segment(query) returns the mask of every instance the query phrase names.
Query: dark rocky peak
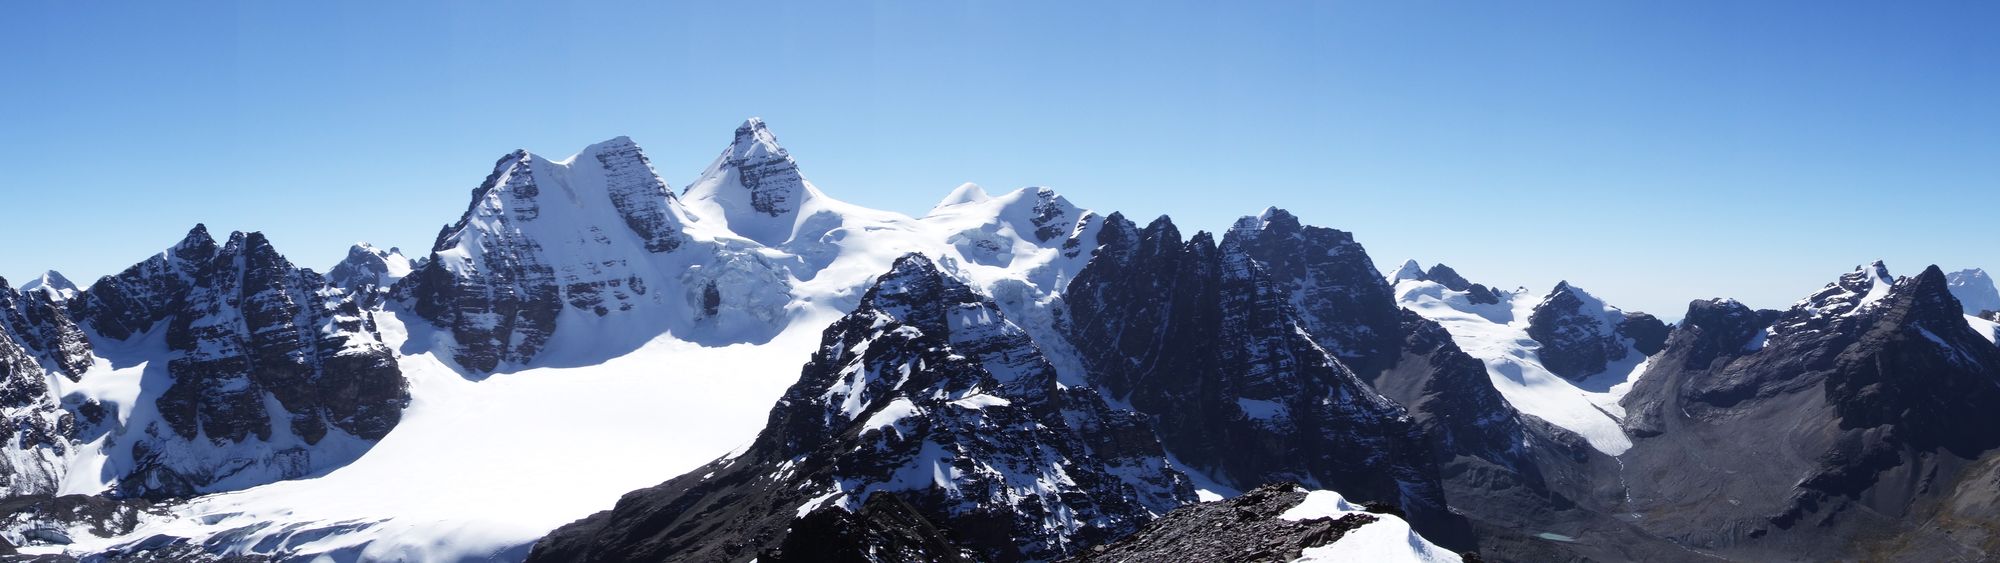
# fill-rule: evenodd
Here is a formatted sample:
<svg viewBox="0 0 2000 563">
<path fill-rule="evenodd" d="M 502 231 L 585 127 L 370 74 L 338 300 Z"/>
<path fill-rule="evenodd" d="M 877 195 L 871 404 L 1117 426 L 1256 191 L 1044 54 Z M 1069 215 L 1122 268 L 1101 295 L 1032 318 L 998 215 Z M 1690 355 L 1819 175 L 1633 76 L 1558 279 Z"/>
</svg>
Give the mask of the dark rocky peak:
<svg viewBox="0 0 2000 563">
<path fill-rule="evenodd" d="M 1425 274 L 1426 279 L 1440 284 L 1455 291 L 1467 291 L 1473 284 L 1449 266 L 1439 263 L 1432 266 Z"/>
<path fill-rule="evenodd" d="M 85 371 L 95 363 L 91 342 L 70 315 L 66 306 L 67 296 L 57 286 L 43 283 L 38 290 L 15 291 L 4 278 L 0 278 L 0 332 L 10 332 L 12 339 L 28 353 L 73 381 L 79 380 Z"/>
<path fill-rule="evenodd" d="M 1449 266 L 1439 263 L 1432 266 L 1423 276 L 1425 280 L 1438 283 L 1454 291 L 1467 292 L 1469 301 L 1475 304 L 1494 304 L 1499 302 L 1499 294 L 1491 288 L 1482 284 L 1472 283 Z"/>
<path fill-rule="evenodd" d="M 1611 308 L 1594 296 L 1565 282 L 1560 282 L 1534 309 L 1529 318 L 1528 335 L 1541 344 L 1539 356 L 1543 365 L 1553 373 L 1571 380 L 1580 380 L 1604 371 L 1609 363 L 1626 358 L 1630 341 L 1620 334 L 1627 320 L 1623 313 Z M 1664 327 L 1645 327 L 1634 325 L 1631 330 L 1651 337 L 1654 328 L 1663 333 Z"/>
<path fill-rule="evenodd" d="M 683 194 L 684 199 L 704 219 L 720 221 L 736 234 L 768 246 L 777 246 L 792 239 L 800 210 L 819 194 L 802 175 L 795 160 L 780 144 L 761 119 L 752 117 L 737 128 L 732 142 Z"/>
<path fill-rule="evenodd" d="M 1651 314 L 1640 312 L 1625 312 L 1623 320 L 1617 326 L 1616 333 L 1632 342 L 1633 347 L 1642 355 L 1651 356 L 1663 349 L 1672 327 Z"/>
<path fill-rule="evenodd" d="M 1624 459 L 1642 525 L 1659 534 L 1718 550 L 1756 543 L 1793 550 L 1804 559 L 1836 559 L 1855 546 L 1823 539 L 1912 531 L 1907 522 L 1929 521 L 1937 496 L 1957 489 L 1964 460 L 1981 458 L 2000 444 L 1990 430 L 2000 423 L 2000 351 L 1968 325 L 1942 271 L 1933 266 L 1918 275 L 1889 282 L 1886 269 L 1877 264 L 1855 270 L 1781 314 L 1754 312 L 1730 300 L 1695 302 L 1663 351 L 1624 399 L 1627 425 L 1640 440 Z M 1685 471 L 1691 459 L 1704 471 L 1735 476 L 1724 483 L 1692 489 L 1662 476 Z M 1690 508 L 1693 491 L 1739 499 L 1739 503 Z M 1722 529 L 1750 529 L 1748 534 L 1715 534 Z M 1988 509 L 1981 518 L 2000 517 Z"/>
<path fill-rule="evenodd" d="M 1107 259 L 1104 252 L 1081 271 L 1065 292 L 1070 321 L 1064 329 L 1094 383 L 1158 420 L 1161 441 L 1182 460 L 1224 482 L 1246 487 L 1283 479 L 1305 480 L 1408 507 L 1423 525 L 1445 530 L 1456 525 L 1443 507 L 1434 465 L 1406 412 L 1376 392 L 1314 340 L 1291 300 L 1293 292 L 1273 277 L 1237 235 L 1217 246 L 1205 232 L 1185 242 L 1164 218 L 1143 231 L 1128 260 Z M 1393 323 L 1387 333 L 1401 337 Z"/>
<path fill-rule="evenodd" d="M 957 545 L 951 538 L 952 534 L 926 519 L 918 509 L 891 493 L 879 493 L 870 496 L 859 510 L 851 511 L 833 506 L 816 509 L 791 524 L 780 548 L 759 553 L 756 561 L 776 563 L 971 563 L 979 560 L 976 554 Z"/>
<path fill-rule="evenodd" d="M 1275 483 L 1254 489 L 1234 498 L 1184 507 L 1148 525 L 1142 532 L 1112 544 L 1094 548 L 1067 561 L 1074 563 L 1113 563 L 1137 561 L 1198 561 L 1222 563 L 1243 563 L 1277 561 L 1317 561 L 1327 557 L 1311 550 L 1333 545 L 1362 528 L 1400 517 L 1394 509 L 1379 505 L 1354 506 L 1330 491 L 1309 491 L 1295 483 Z M 1461 558 L 1412 533 L 1406 538 L 1395 538 L 1365 552 L 1342 552 L 1346 555 L 1384 561 L 1457 561 Z"/>
<path fill-rule="evenodd" d="M 1383 278 L 1363 247 L 1347 231 L 1302 225 L 1296 217 L 1283 209 L 1269 208 L 1258 216 L 1240 218 L 1225 237 L 1225 245 L 1232 241 L 1246 252 L 1288 299 L 1290 304 L 1314 339 L 1352 370 L 1369 379 L 1396 360 L 1400 331 L 1393 287 Z"/>
<path fill-rule="evenodd" d="M 351 291 L 386 291 L 413 270 L 413 264 L 398 248 L 380 249 L 365 243 L 359 243 L 351 247 L 345 258 L 326 272 L 325 277 L 332 286 Z"/>
<path fill-rule="evenodd" d="M 118 488 L 124 495 L 179 496 L 214 490 L 224 478 L 240 487 L 300 476 L 359 455 L 352 441 L 321 456 L 310 449 L 333 432 L 368 442 L 383 437 L 398 421 L 409 394 L 392 352 L 380 342 L 370 321 L 348 295 L 324 291 L 328 284 L 317 273 L 295 267 L 260 233 L 232 233 L 225 244 L 216 248 L 201 227 L 168 253 L 98 283 L 84 297 L 101 330 L 141 325 L 127 320 L 165 321 L 166 362 L 170 383 L 146 409 L 158 410 L 158 427 L 128 429 L 134 468 L 120 478 Z"/>
<path fill-rule="evenodd" d="M 126 340 L 134 335 L 148 331 L 170 314 L 174 300 L 185 294 L 194 278 L 207 268 L 220 249 L 203 224 L 197 224 L 183 239 L 168 250 L 130 267 L 118 274 L 101 278 L 71 304 L 73 314 L 103 336 L 115 340 Z"/>
<path fill-rule="evenodd" d="M 742 454 L 718 460 L 658 486 L 629 494 L 614 508 L 554 532 L 537 545 L 529 561 L 658 560 L 670 555 L 691 560 L 741 560 L 775 546 L 790 554 L 838 551 L 849 533 L 872 534 L 868 505 L 888 493 L 910 506 L 885 515 L 913 526 L 917 515 L 986 561 L 1050 560 L 1130 532 L 1154 516 L 1194 499 L 1189 481 L 1168 463 L 1142 417 L 1111 408 L 1089 388 L 1057 388 L 1053 368 L 1035 345 L 988 300 L 914 253 L 903 257 L 868 290 L 857 309 L 828 328 L 809 365 L 772 410 L 768 425 Z M 830 508 L 853 514 L 853 518 L 813 512 Z"/>
</svg>

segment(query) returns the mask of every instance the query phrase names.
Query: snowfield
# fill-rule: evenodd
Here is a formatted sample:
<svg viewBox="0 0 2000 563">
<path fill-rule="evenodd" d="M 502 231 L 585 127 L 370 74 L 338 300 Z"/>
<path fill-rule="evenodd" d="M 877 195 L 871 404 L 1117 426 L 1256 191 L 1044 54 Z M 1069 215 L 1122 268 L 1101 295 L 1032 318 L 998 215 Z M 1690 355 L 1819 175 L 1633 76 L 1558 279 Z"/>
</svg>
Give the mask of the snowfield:
<svg viewBox="0 0 2000 563">
<path fill-rule="evenodd" d="M 1497 293 L 1500 302 L 1491 304 L 1471 303 L 1466 292 L 1454 291 L 1436 282 L 1404 279 L 1394 282 L 1397 301 L 1402 306 L 1443 325 L 1452 336 L 1455 343 L 1468 354 L 1484 362 L 1494 387 L 1518 410 L 1579 434 L 1597 450 L 1616 457 L 1633 445 L 1619 424 L 1625 410 L 1618 404 L 1644 366 L 1645 356 L 1629 349 L 1624 359 L 1611 362 L 1605 371 L 1574 383 L 1543 368 L 1538 352 L 1541 345 L 1527 334 L 1530 315 L 1541 298 L 1525 289 Z M 1606 306 L 1607 316 L 1617 310 Z"/>
</svg>

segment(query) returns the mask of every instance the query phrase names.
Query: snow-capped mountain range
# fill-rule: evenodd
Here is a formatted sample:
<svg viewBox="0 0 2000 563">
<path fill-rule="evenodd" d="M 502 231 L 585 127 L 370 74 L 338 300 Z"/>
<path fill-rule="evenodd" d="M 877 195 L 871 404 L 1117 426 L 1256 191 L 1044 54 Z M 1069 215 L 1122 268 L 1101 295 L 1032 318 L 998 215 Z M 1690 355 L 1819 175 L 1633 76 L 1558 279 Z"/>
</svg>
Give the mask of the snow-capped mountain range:
<svg viewBox="0 0 2000 563">
<path fill-rule="evenodd" d="M 502 157 L 424 253 L 359 244 L 324 274 L 292 264 L 258 232 L 214 238 L 200 225 L 157 255 L 82 287 L 53 272 L 14 287 L 0 280 L 0 479 L 7 489 L 0 539 L 23 556 L 112 560 L 807 561 L 839 552 L 859 561 L 1146 560 L 1254 543 L 1263 547 L 1218 560 L 1461 560 L 1674 560 L 1977 559 L 2000 556 L 2000 502 L 2000 292 L 1982 270 L 1895 277 L 1881 262 L 1859 267 L 1784 311 L 1756 311 L 1728 299 L 1694 300 L 1678 325 L 1619 308 L 1566 281 L 1544 291 L 1482 286 L 1447 266 L 1407 263 L 1384 276 L 1355 236 L 1269 207 L 1214 234 L 1082 208 L 1046 187 L 992 194 L 966 183 L 918 218 L 846 204 L 811 183 L 764 122 L 752 118 L 684 191 L 670 188 L 635 141 L 619 136 L 558 160 L 519 149 Z"/>
</svg>

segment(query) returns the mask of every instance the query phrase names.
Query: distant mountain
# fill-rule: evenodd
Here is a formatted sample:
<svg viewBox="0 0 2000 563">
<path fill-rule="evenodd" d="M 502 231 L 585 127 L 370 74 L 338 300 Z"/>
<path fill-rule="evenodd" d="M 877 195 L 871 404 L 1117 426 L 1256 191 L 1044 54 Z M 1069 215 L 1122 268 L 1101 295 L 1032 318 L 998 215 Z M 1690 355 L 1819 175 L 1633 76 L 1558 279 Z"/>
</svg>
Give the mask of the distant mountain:
<svg viewBox="0 0 2000 563">
<path fill-rule="evenodd" d="M 53 271 L 0 293 L 0 550 L 51 560 L 765 561 L 1346 560 L 1456 561 L 1987 560 L 2000 553 L 2000 453 L 2000 293 L 1981 270 L 1894 277 L 1881 262 L 1859 267 L 1783 311 L 1758 311 L 1724 298 L 1694 300 L 1679 324 L 1619 308 L 1585 290 L 1587 271 L 1545 290 L 1495 289 L 1440 263 L 1379 271 L 1358 237 L 1269 206 L 1215 234 L 1088 209 L 1047 187 L 996 191 L 963 183 L 919 218 L 847 204 L 815 185 L 765 122 L 751 118 L 685 190 L 673 190 L 634 140 L 618 136 L 559 159 L 518 149 L 501 157 L 426 251 L 358 245 L 323 275 L 291 263 L 258 232 L 214 238 L 200 225 L 166 250 L 81 288 Z"/>
</svg>

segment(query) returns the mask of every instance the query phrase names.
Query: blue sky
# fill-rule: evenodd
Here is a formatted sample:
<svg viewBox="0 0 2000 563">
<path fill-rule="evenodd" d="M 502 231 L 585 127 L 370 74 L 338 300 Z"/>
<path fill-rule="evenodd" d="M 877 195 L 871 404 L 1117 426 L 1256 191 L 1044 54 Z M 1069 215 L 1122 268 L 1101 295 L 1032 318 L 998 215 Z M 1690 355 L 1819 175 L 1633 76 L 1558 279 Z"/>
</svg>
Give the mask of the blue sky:
<svg viewBox="0 0 2000 563">
<path fill-rule="evenodd" d="M 458 213 L 495 158 L 517 147 L 559 157 L 617 134 L 633 136 L 676 189 L 694 179 L 745 116 L 763 116 L 822 189 L 852 202 L 919 215 L 962 181 L 996 190 L 1051 185 L 1082 206 L 1145 218 L 1169 213 L 1185 231 L 1226 228 L 1234 217 L 1279 204 L 1313 223 L 1353 231 L 1385 268 L 1408 258 L 1449 263 L 1479 282 L 1544 289 L 1565 278 L 1623 306 L 1678 317 L 1689 298 L 1732 295 L 1758 306 L 1781 307 L 1857 264 L 1881 257 L 1900 275 L 1928 265 L 2000 267 L 2000 10 L 1990 3 L 1766 2 L 1339 3 L 947 2 L 928 3 L 382 3 L 128 4 L 117 10 L 55 2 L 16 4 L 0 22 L 0 149 L 9 159 L 0 187 L 7 244 L 0 245 L 0 274 L 18 280 L 52 267 L 87 282 L 166 248 L 197 221 L 216 231 L 262 230 L 297 263 L 324 270 L 356 240 L 421 249 Z"/>
</svg>

